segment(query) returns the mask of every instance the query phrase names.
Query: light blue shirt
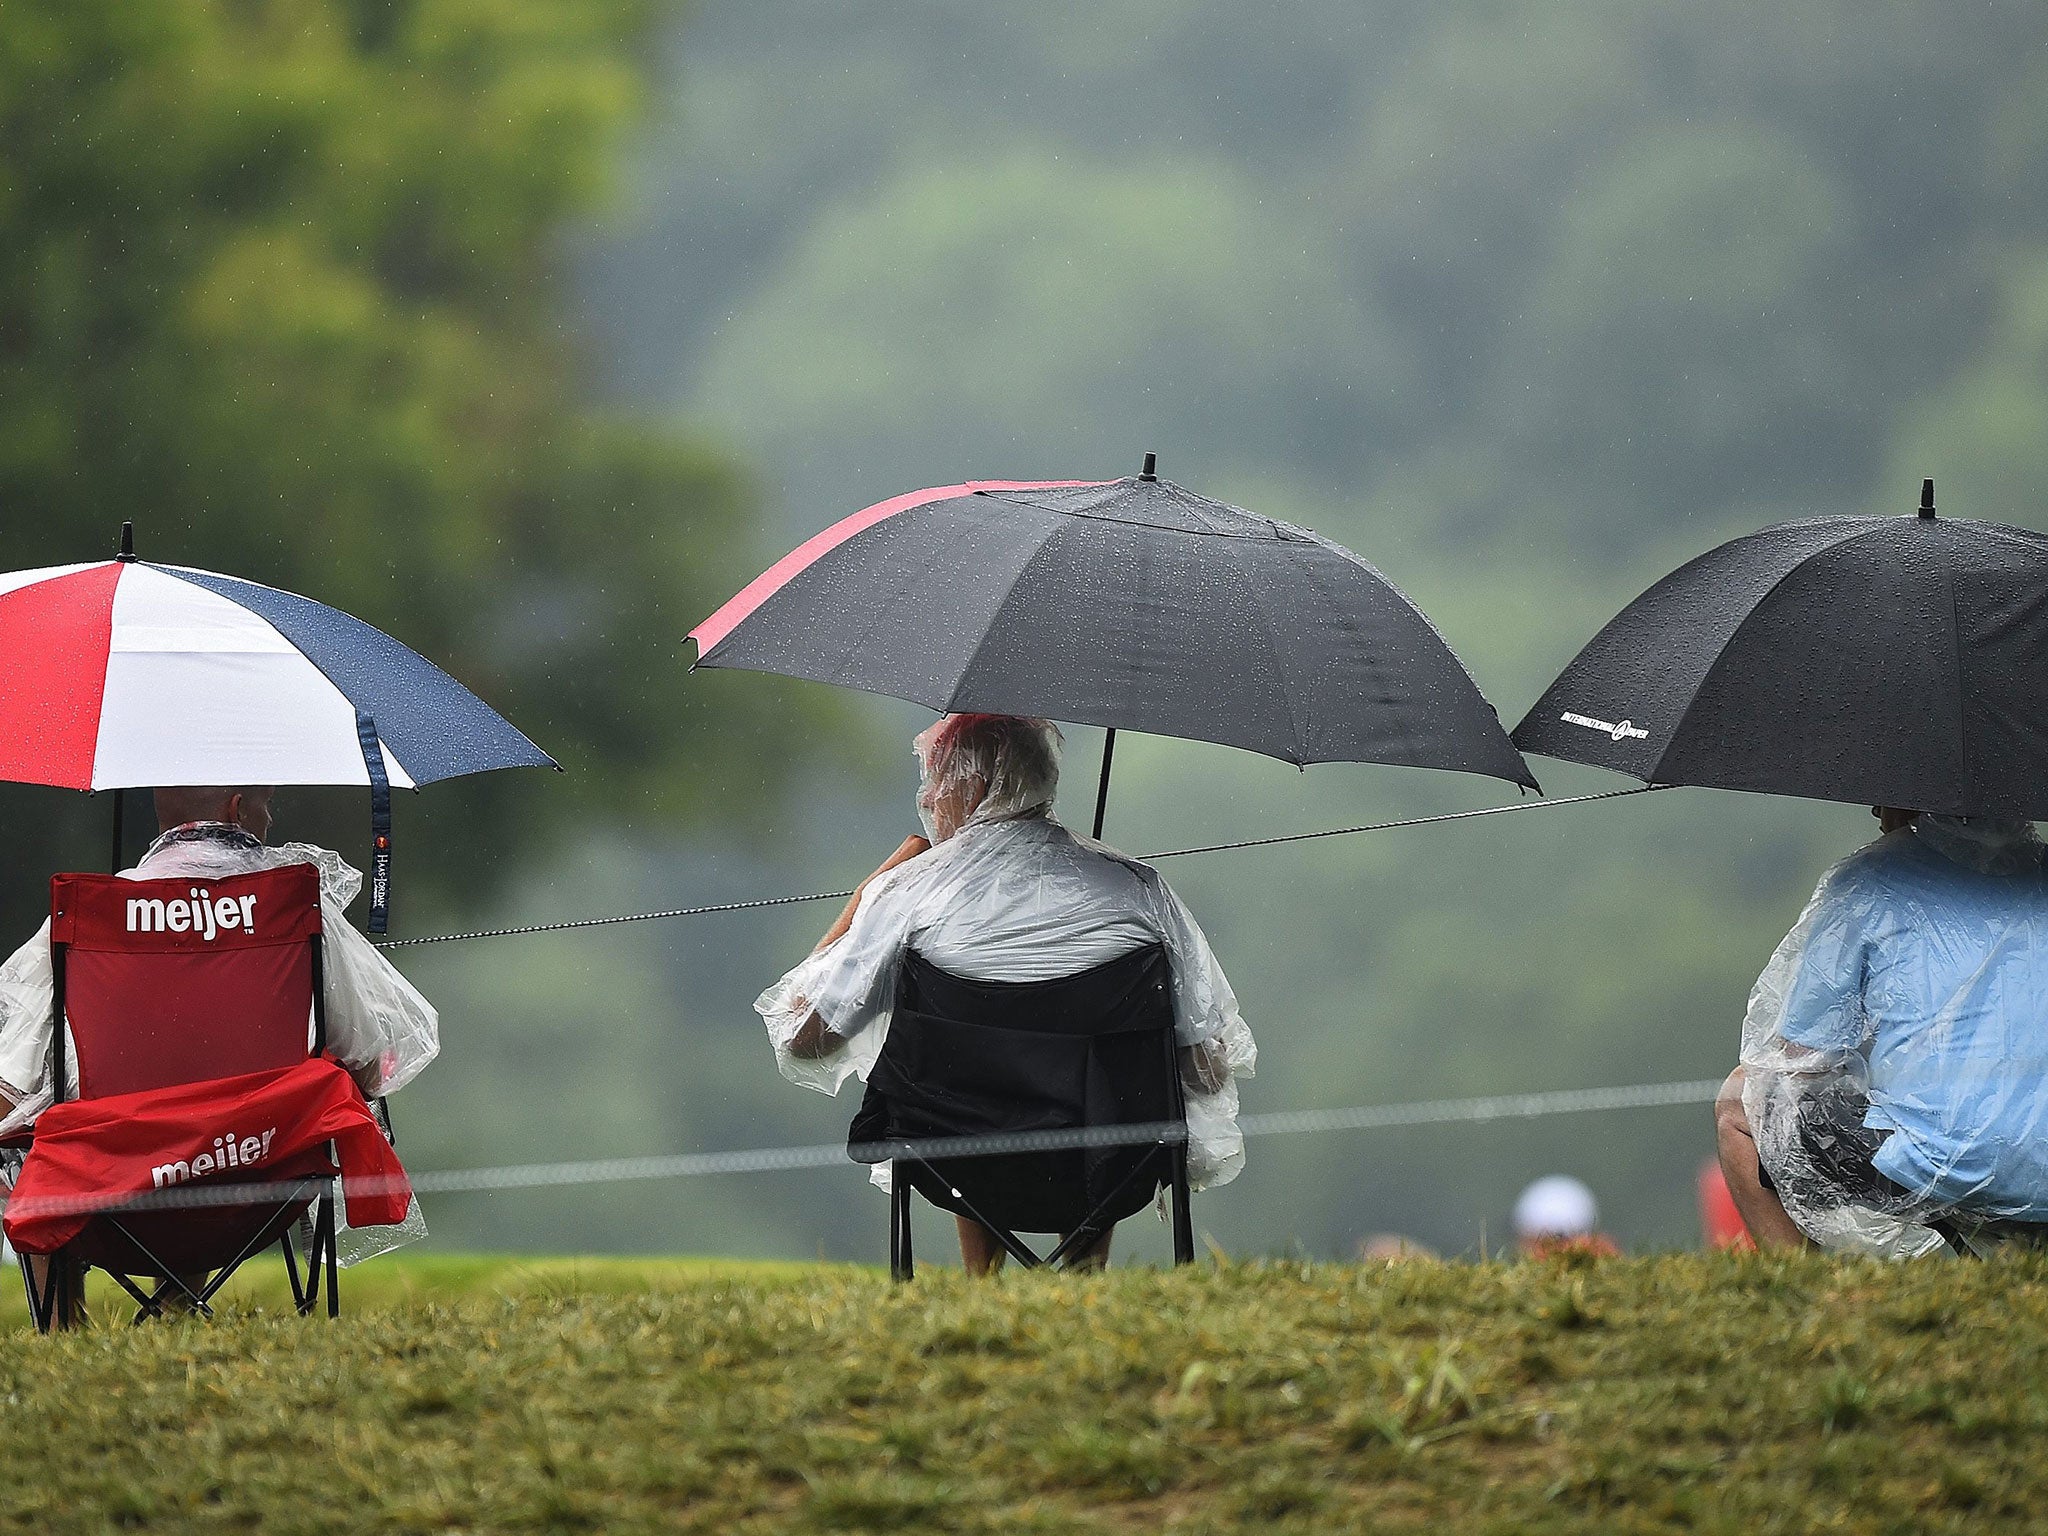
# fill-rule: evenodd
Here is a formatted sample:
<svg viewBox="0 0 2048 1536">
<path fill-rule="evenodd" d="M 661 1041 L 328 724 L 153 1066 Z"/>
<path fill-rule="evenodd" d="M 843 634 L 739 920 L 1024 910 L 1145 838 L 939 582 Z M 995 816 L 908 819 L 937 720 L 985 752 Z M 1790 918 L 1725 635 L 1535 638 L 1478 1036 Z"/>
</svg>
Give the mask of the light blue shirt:
<svg viewBox="0 0 2048 1536">
<path fill-rule="evenodd" d="M 2048 874 L 2037 851 L 2014 873 L 1983 873 L 1941 853 L 1913 831 L 1886 836 L 1840 864 L 1825 881 L 1807 918 L 1804 947 L 1786 996 L 1778 1031 L 1789 1043 L 1817 1051 L 1859 1055 L 1869 1064 L 1869 1127 L 1892 1131 L 1873 1158 L 1877 1170 L 1921 1199 L 2003 1217 L 2048 1221 Z"/>
</svg>

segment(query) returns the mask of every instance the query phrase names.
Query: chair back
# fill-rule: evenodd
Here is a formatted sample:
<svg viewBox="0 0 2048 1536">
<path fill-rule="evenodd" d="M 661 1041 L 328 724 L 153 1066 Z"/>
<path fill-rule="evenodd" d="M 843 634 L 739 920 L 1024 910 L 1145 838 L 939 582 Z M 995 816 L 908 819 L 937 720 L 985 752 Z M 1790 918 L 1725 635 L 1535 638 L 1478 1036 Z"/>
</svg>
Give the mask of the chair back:
<svg viewBox="0 0 2048 1536">
<path fill-rule="evenodd" d="M 1151 945 L 1069 977 L 1035 983 L 980 982 L 946 972 L 912 951 L 902 958 L 889 1031 L 849 1138 L 857 1142 L 1183 1122 L 1170 967 L 1164 947 Z M 1018 1231 L 1068 1231 L 1107 1202 L 1110 1220 L 1134 1213 L 1172 1174 L 1170 1148 L 1151 1143 L 898 1163 L 932 1203 L 970 1216 L 975 1210 Z"/>
<path fill-rule="evenodd" d="M 293 1065 L 324 1046 L 320 949 L 322 925 L 317 871 L 303 864 L 223 878 L 138 880 L 91 874 L 61 874 L 52 879 L 52 950 L 58 1022 L 67 1018 L 77 1054 L 80 1098 L 102 1097 Z M 57 1092 L 64 1094 L 64 1030 L 54 1028 Z"/>
</svg>

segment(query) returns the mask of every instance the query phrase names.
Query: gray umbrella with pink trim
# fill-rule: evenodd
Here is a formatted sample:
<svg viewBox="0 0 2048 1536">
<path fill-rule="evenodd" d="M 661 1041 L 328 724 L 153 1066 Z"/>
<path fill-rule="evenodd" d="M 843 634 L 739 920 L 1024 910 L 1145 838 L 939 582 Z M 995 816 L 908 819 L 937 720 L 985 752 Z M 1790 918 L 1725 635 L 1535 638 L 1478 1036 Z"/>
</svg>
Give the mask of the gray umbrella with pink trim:
<svg viewBox="0 0 2048 1536">
<path fill-rule="evenodd" d="M 1427 618 L 1377 570 L 1346 549 L 1309 531 L 1197 495 L 1154 475 L 1149 454 L 1145 474 L 1113 481 L 968 482 L 892 497 L 847 518 L 793 550 L 692 631 L 700 666 L 758 670 L 887 694 L 940 710 L 1018 714 L 1223 743 L 1295 763 L 1358 761 L 1474 772 L 1533 789 L 1537 783 L 1472 678 Z"/>
</svg>

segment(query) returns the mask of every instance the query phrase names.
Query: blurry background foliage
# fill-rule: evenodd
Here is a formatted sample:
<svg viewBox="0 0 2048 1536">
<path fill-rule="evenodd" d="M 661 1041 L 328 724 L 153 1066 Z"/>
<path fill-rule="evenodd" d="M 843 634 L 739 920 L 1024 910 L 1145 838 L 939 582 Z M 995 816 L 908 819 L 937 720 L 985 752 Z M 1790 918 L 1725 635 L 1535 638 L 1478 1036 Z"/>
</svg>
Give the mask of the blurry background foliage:
<svg viewBox="0 0 2048 1536">
<path fill-rule="evenodd" d="M 991 6 L 971 0 L 701 0 L 690 10 L 534 0 L 150 5 L 0 1 L 0 560 L 10 567 L 98 556 L 132 515 L 145 553 L 279 581 L 383 623 L 473 684 L 571 769 L 440 787 L 401 807 L 400 925 L 409 931 L 847 886 L 911 828 L 910 708 L 745 674 L 687 675 L 686 628 L 791 542 L 888 493 L 977 476 L 1115 476 L 1154 448 L 1171 478 L 1335 536 L 1383 568 L 1435 618 L 1510 723 L 1584 638 L 1649 579 L 1724 537 L 1781 517 L 1909 508 L 1931 474 L 1946 513 L 2041 526 L 2048 417 L 2048 15 L 2023 0 L 1955 7 L 1924 0 L 1421 0 Z M 1227 965 L 1265 1052 L 1251 1110 L 1716 1075 L 1730 1063 L 1746 989 L 1825 865 L 1872 830 L 1861 810 L 1682 790 L 1644 800 L 1168 864 Z M 406 967 L 445 1007 L 446 1057 L 398 1105 L 403 1144 L 420 1166 L 833 1140 L 852 1111 L 780 1084 L 747 1004 L 830 917 L 825 907 L 407 953 Z M 1337 1252 L 1382 1227 L 1458 1251 L 1497 1241 L 1516 1188 L 1553 1169 L 1585 1176 L 1631 1243 L 1692 1241 L 1691 1176 L 1711 1145 L 1703 1107 L 1493 1127 L 1255 1142 L 1244 1178 L 1198 1204 L 1199 1223 L 1227 1247 Z M 430 1214 L 444 1243 L 880 1256 L 883 1209 L 851 1171 L 442 1201 Z M 1220 748 L 1135 738 L 1121 753 L 1108 832 L 1131 851 L 1492 803 L 1502 787 L 1440 775 L 1331 765 L 1306 774 Z M 25 932 L 50 867 L 103 859 L 103 807 L 27 790 L 5 799 L 19 875 L 4 897 Z M 360 796 L 293 796 L 291 826 L 360 847 Z M 1084 816 L 1097 735 L 1075 730 L 1069 808 Z M 1537 763 L 1553 793 L 1613 786 L 1606 776 Z M 1165 1251 L 1137 1222 L 1127 1252 Z"/>
<path fill-rule="evenodd" d="M 732 695 L 717 718 L 684 682 L 681 632 L 740 574 L 751 495 L 733 456 L 642 411 L 590 407 L 579 385 L 588 357 L 561 321 L 562 230 L 614 187 L 613 145 L 645 90 L 632 56 L 649 12 L 622 3 L 243 3 L 4 2 L 0 7 L 0 559 L 5 568 L 105 557 L 129 517 L 143 557 L 206 565 L 306 592 L 395 631 L 498 705 L 571 770 L 559 783 L 515 775 L 436 789 L 425 817 L 400 807 L 400 900 L 417 904 L 438 882 L 474 890 L 473 872 L 574 807 L 604 805 L 654 826 L 702 815 L 697 774 L 734 737 L 735 715 L 771 695 Z M 90 808 L 82 843 L 48 791 L 9 794 L 23 870 L 104 854 L 105 805 Z M 28 879 L 6 897 L 18 921 L 39 895 Z M 360 813 L 333 832 L 361 844 Z"/>
</svg>

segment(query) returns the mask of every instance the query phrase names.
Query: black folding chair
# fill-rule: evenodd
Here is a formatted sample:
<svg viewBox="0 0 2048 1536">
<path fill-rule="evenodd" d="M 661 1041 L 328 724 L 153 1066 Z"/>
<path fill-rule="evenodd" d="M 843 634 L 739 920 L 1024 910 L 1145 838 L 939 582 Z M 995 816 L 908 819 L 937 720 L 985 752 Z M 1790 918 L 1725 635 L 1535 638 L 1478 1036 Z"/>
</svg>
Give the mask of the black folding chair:
<svg viewBox="0 0 2048 1536">
<path fill-rule="evenodd" d="M 883 1161 L 876 1144 L 1015 1133 L 1080 1131 L 1128 1126 L 1158 1128 L 1138 1142 L 931 1159 L 912 1154 L 892 1158 L 891 1275 L 905 1281 L 914 1273 L 909 1201 L 913 1189 L 935 1206 L 980 1223 L 1024 1266 L 1057 1265 L 1085 1252 L 1118 1221 L 1143 1209 L 1163 1186 L 1172 1192 L 1174 1262 L 1193 1261 L 1184 1104 L 1168 957 L 1156 944 L 1071 976 L 1041 983 L 983 982 L 952 975 L 912 952 L 902 958 L 889 1032 L 848 1135 L 857 1161 Z M 1049 1253 L 1039 1254 L 1018 1232 L 1067 1234 Z"/>
</svg>

